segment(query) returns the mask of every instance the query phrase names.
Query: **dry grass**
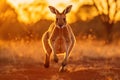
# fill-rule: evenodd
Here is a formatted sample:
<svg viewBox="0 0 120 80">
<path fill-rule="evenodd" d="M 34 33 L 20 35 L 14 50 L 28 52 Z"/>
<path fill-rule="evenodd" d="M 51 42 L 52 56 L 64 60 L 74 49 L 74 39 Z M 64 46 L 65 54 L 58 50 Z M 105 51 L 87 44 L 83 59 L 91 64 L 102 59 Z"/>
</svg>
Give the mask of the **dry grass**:
<svg viewBox="0 0 120 80">
<path fill-rule="evenodd" d="M 26 41 L 23 40 L 19 41 L 0 41 L 0 63 L 1 67 L 0 72 L 0 80 L 43 80 L 86 80 L 120 80 L 120 76 L 119 78 L 120 72 L 120 51 L 119 49 L 120 45 L 115 43 L 108 45 L 106 45 L 102 42 L 92 41 L 88 40 L 84 41 L 77 41 L 77 42 L 71 53 L 71 54 L 68 60 L 68 64 L 66 68 L 70 71 L 69 72 L 63 73 L 58 73 L 58 70 L 60 66 L 61 62 L 63 58 L 60 54 L 59 56 L 59 60 L 60 58 L 59 64 L 55 64 L 52 60 L 52 57 L 51 60 L 51 66 L 49 69 L 45 69 L 43 66 L 45 55 L 43 50 L 42 45 L 40 40 L 36 41 L 32 40 L 30 41 Z M 13 76 L 16 75 L 16 77 Z M 88 77 L 85 76 L 88 75 Z M 11 79 L 8 78 L 11 77 Z"/>
</svg>

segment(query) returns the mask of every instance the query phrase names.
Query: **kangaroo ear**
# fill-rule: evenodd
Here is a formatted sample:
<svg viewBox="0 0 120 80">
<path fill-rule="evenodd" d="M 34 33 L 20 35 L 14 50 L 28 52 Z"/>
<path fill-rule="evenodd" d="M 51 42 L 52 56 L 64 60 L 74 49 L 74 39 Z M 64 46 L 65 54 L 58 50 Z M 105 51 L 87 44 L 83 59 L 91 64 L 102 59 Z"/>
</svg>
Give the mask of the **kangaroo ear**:
<svg viewBox="0 0 120 80">
<path fill-rule="evenodd" d="M 58 14 L 59 12 L 57 9 L 52 6 L 49 6 L 50 11 L 55 14 Z"/>
<path fill-rule="evenodd" d="M 66 14 L 70 12 L 72 7 L 72 5 L 68 5 L 70 6 L 66 7 L 66 9 L 64 9 L 63 13 Z"/>
</svg>

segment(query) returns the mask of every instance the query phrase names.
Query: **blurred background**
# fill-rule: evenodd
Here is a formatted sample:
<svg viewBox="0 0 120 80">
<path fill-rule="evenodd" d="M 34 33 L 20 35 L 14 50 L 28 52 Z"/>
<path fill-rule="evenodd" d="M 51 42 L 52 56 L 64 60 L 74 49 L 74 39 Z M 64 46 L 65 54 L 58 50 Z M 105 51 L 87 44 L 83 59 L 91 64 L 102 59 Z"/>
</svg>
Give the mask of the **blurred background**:
<svg viewBox="0 0 120 80">
<path fill-rule="evenodd" d="M 49 26 L 55 19 L 55 15 L 51 13 L 48 7 L 50 5 L 54 6 L 55 7 L 60 11 L 61 11 L 67 6 L 71 4 L 73 5 L 71 12 L 68 14 L 67 15 L 67 20 L 68 22 L 71 26 L 77 39 L 81 40 L 84 39 L 100 40 L 104 40 L 106 43 L 110 43 L 114 41 L 118 41 L 120 37 L 120 20 L 120 0 L 97 0 L 59 0 L 61 1 L 53 0 L 43 0 L 45 1 L 37 0 L 0 0 L 0 39 L 3 40 L 9 40 L 13 39 L 15 40 L 26 39 L 30 40 L 31 39 L 41 39 L 42 34 L 47 30 Z"/>
<path fill-rule="evenodd" d="M 51 13 L 48 7 L 50 5 L 55 7 L 60 11 L 61 11 L 69 5 L 73 5 L 71 12 L 67 15 L 67 20 L 68 22 L 71 26 L 76 37 L 77 42 L 74 49 L 72 53 L 76 53 L 75 54 L 71 54 L 74 60 L 75 59 L 81 59 L 81 55 L 83 57 L 105 57 L 113 58 L 113 56 L 119 57 L 120 53 L 119 47 L 120 41 L 120 0 L 28 0 L 0 0 L 0 61 L 1 63 L 10 62 L 17 62 L 21 61 L 22 63 L 26 61 L 27 63 L 32 61 L 43 62 L 44 57 L 44 53 L 41 42 L 41 38 L 44 32 L 48 29 L 50 24 L 55 20 L 55 15 Z"/>
</svg>

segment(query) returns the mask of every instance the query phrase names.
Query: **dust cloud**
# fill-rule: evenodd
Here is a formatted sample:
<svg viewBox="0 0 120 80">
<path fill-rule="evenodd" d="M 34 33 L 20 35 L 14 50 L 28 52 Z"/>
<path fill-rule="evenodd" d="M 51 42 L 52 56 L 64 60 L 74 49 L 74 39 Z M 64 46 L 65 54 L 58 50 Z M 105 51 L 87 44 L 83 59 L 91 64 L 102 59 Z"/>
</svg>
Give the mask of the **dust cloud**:
<svg viewBox="0 0 120 80">
<path fill-rule="evenodd" d="M 0 44 L 0 62 L 3 63 L 8 63 L 6 64 L 11 63 L 15 64 L 17 63 L 22 64 L 31 63 L 29 64 L 38 63 L 42 63 L 43 65 L 45 57 L 45 53 L 44 53 L 42 45 L 41 40 L 38 40 L 34 41 L 36 40 L 26 41 L 22 40 L 18 41 L 10 40 L 12 41 L 2 41 L 1 39 Z M 104 42 L 100 42 L 96 41 L 86 40 L 85 42 L 83 41 L 77 41 L 75 46 L 72 51 L 70 56 L 69 57 L 68 61 L 73 62 L 82 62 L 82 60 L 86 60 L 88 59 L 92 60 L 107 59 L 113 60 L 117 58 L 120 58 L 120 51 L 119 49 L 120 45 L 115 43 L 108 45 L 104 44 Z M 60 59 L 62 59 L 59 61 L 62 61 L 63 58 L 61 58 L 62 56 L 60 55 Z M 51 56 L 51 60 L 52 62 L 52 58 Z"/>
</svg>

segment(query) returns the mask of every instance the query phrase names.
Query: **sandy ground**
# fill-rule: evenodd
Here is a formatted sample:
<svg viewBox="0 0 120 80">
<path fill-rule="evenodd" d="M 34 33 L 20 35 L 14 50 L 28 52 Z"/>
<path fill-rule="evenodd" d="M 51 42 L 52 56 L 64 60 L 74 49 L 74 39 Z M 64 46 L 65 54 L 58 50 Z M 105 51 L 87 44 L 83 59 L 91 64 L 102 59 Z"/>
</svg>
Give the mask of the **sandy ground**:
<svg viewBox="0 0 120 80">
<path fill-rule="evenodd" d="M 114 67 L 109 66 L 104 64 L 101 64 L 101 66 L 94 66 L 92 64 L 86 63 L 86 65 L 84 64 L 78 64 L 77 62 L 73 64 L 69 64 L 69 66 L 67 66 L 68 71 L 66 72 L 61 72 L 63 73 L 58 72 L 59 66 L 54 66 L 58 64 L 55 64 L 51 65 L 51 67 L 47 69 L 46 70 L 43 66 L 43 64 L 37 64 L 31 65 L 33 64 L 25 65 L 1 65 L 0 72 L 0 80 L 120 80 L 120 68 L 115 66 L 115 64 L 112 65 L 112 66 L 114 65 Z M 99 60 L 97 64 L 98 65 L 99 65 Z M 103 66 L 104 65 L 106 66 Z"/>
<path fill-rule="evenodd" d="M 40 42 L 28 43 L 24 44 L 22 41 L 18 46 L 18 42 L 7 42 L 5 43 L 1 42 L 0 45 L 0 80 L 120 80 L 120 65 L 119 48 L 120 46 L 112 45 L 101 45 L 95 46 L 98 44 L 94 43 L 93 45 L 82 43 L 77 44 L 73 50 L 70 57 L 69 56 L 68 64 L 66 67 L 67 71 L 62 73 L 58 72 L 62 60 L 62 56 L 60 54 L 59 58 L 60 60 L 58 64 L 54 63 L 51 57 L 51 62 L 50 67 L 46 69 L 43 65 L 44 61 L 44 56 L 42 48 L 38 49 L 38 48 L 42 46 L 37 44 Z M 4 47 L 3 45 L 4 43 Z"/>
</svg>

